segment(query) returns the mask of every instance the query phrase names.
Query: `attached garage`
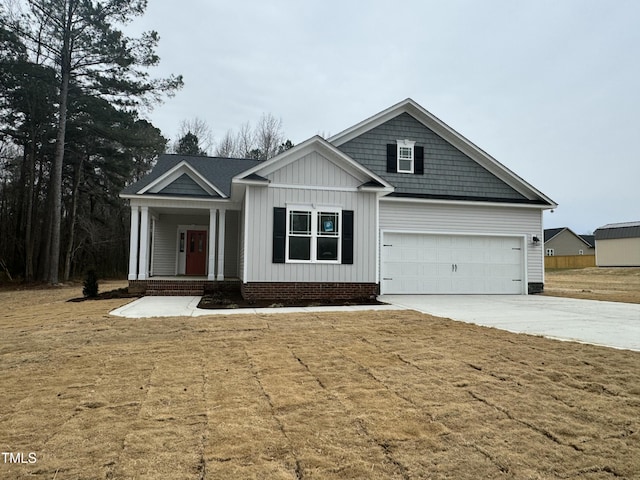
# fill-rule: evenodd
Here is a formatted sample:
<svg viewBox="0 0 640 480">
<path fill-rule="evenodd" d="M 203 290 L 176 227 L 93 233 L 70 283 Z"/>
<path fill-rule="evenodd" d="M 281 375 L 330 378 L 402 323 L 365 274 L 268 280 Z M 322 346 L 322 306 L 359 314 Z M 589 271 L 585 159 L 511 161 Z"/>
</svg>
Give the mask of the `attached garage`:
<svg viewBox="0 0 640 480">
<path fill-rule="evenodd" d="M 381 293 L 386 294 L 525 294 L 527 290 L 527 280 L 525 274 L 525 261 L 524 236 L 490 235 L 469 235 L 383 231 L 382 236 L 381 263 Z"/>
</svg>

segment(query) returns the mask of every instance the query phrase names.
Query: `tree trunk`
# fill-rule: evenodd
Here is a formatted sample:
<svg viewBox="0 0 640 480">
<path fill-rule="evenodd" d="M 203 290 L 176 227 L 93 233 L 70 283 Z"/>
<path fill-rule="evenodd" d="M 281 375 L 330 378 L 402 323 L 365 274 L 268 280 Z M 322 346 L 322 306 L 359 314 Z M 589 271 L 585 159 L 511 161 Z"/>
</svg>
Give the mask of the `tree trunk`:
<svg viewBox="0 0 640 480">
<path fill-rule="evenodd" d="M 67 245 L 65 258 L 64 281 L 66 282 L 70 279 L 72 257 L 73 257 L 75 229 L 79 191 L 79 187 L 82 175 L 83 161 L 83 157 L 80 156 L 74 168 L 74 179 L 72 197 L 72 203 L 70 211 L 69 234 Z"/>
<path fill-rule="evenodd" d="M 34 251 L 33 230 L 33 216 L 34 194 L 35 172 L 36 141 L 35 137 L 36 133 L 33 128 L 30 148 L 32 152 L 24 159 L 28 162 L 25 190 L 26 207 L 25 230 L 25 280 L 30 283 L 34 278 L 34 266 L 33 255 Z"/>
<path fill-rule="evenodd" d="M 71 34 L 74 2 L 70 1 L 68 5 L 68 12 L 65 19 L 65 27 L 61 59 L 61 80 L 59 114 L 56 141 L 56 146 L 53 169 L 51 178 L 52 208 L 51 224 L 49 276 L 49 284 L 59 284 L 59 274 L 61 231 L 62 197 L 62 176 L 65 148 L 66 123 L 67 115 L 69 85 L 71 73 Z"/>
</svg>

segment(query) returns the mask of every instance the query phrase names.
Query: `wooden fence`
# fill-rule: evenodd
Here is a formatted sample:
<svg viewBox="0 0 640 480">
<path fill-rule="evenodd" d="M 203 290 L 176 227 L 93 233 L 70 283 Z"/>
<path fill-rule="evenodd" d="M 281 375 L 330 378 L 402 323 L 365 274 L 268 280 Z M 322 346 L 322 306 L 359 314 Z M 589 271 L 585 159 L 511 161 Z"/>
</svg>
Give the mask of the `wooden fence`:
<svg viewBox="0 0 640 480">
<path fill-rule="evenodd" d="M 545 269 L 563 269 L 596 267 L 595 255 L 570 255 L 568 256 L 545 256 Z"/>
</svg>

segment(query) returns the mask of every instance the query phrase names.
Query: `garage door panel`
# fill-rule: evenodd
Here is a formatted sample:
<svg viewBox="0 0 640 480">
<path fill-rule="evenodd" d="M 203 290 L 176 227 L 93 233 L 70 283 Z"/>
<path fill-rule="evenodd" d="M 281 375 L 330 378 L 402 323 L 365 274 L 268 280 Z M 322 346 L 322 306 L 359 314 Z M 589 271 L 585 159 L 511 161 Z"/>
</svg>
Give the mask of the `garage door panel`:
<svg viewBox="0 0 640 480">
<path fill-rule="evenodd" d="M 398 293 L 417 294 L 424 293 L 445 294 L 449 293 L 482 294 L 490 293 L 503 294 L 523 294 L 524 272 L 524 261 L 521 237 L 476 236 L 394 233 L 385 233 L 382 254 L 382 292 L 387 293 Z"/>
</svg>

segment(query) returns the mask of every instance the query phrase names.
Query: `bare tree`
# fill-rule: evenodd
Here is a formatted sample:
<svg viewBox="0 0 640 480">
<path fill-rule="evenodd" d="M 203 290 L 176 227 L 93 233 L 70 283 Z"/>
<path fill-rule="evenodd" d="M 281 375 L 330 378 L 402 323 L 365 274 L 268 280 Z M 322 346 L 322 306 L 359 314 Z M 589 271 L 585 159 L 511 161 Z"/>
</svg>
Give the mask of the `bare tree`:
<svg viewBox="0 0 640 480">
<path fill-rule="evenodd" d="M 214 144 L 214 136 L 210 127 L 206 121 L 197 117 L 187 120 L 181 120 L 179 131 L 177 138 L 178 138 L 173 147 L 173 151 L 176 151 L 179 139 L 184 138 L 188 133 L 196 136 L 198 140 L 198 149 L 208 155 L 212 152 Z"/>
<path fill-rule="evenodd" d="M 249 158 L 252 152 L 256 147 L 255 135 L 253 131 L 249 122 L 245 122 L 247 123 L 242 124 L 240 128 L 236 137 L 236 153 L 239 157 L 244 158 Z"/>
<path fill-rule="evenodd" d="M 279 153 L 279 147 L 284 141 L 284 135 L 282 131 L 282 119 L 276 119 L 271 113 L 262 115 L 255 129 L 256 147 L 260 152 L 260 160 L 265 160 L 273 157 Z"/>
<path fill-rule="evenodd" d="M 216 148 L 215 152 L 215 156 L 229 158 L 239 156 L 236 151 L 237 150 L 236 139 L 234 135 L 232 130 L 230 128 L 225 134 Z"/>
</svg>

